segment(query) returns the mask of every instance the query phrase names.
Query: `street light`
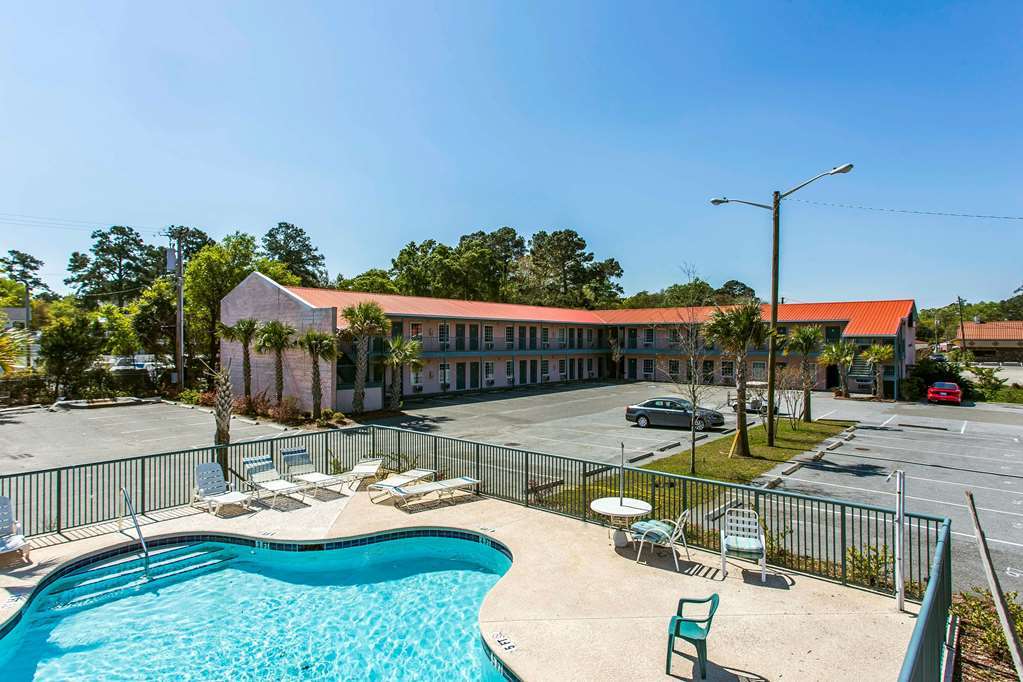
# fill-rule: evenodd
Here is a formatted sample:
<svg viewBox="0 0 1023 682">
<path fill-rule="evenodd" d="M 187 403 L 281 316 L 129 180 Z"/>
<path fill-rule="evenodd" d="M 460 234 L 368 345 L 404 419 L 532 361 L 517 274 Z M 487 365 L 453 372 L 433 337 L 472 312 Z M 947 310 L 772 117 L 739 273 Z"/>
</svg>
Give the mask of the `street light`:
<svg viewBox="0 0 1023 682">
<path fill-rule="evenodd" d="M 775 411 L 776 343 L 778 299 L 779 262 L 780 202 L 785 198 L 822 177 L 848 173 L 853 169 L 853 164 L 847 163 L 828 170 L 804 182 L 785 192 L 774 191 L 772 205 L 743 200 L 724 198 L 711 198 L 711 204 L 717 206 L 730 203 L 738 203 L 773 211 L 773 232 L 770 331 L 768 365 L 767 430 L 767 445 L 773 447 L 775 440 L 775 430 L 774 415 Z"/>
</svg>

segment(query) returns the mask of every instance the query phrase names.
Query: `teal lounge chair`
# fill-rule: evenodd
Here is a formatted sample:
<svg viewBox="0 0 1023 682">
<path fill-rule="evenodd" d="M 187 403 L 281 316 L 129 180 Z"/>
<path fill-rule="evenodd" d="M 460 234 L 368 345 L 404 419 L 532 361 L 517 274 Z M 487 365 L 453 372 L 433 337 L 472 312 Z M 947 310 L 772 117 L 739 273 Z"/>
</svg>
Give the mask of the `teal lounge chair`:
<svg viewBox="0 0 1023 682">
<path fill-rule="evenodd" d="M 719 603 L 719 595 L 715 593 L 704 599 L 691 599 L 683 598 L 678 601 L 677 616 L 673 616 L 669 624 L 666 663 L 666 674 L 670 675 L 672 654 L 674 653 L 674 642 L 676 638 L 681 638 L 695 646 L 697 653 L 701 679 L 706 679 L 706 665 L 707 657 L 706 640 L 711 627 L 711 623 Z M 703 604 L 710 603 L 706 618 L 690 618 L 683 615 L 684 604 Z"/>
</svg>

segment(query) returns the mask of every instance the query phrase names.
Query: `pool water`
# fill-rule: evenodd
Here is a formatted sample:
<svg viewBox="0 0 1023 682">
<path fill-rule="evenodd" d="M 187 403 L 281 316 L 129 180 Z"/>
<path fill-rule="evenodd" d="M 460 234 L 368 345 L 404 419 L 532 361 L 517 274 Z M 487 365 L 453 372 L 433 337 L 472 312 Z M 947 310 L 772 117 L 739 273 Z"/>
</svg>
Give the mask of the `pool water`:
<svg viewBox="0 0 1023 682">
<path fill-rule="evenodd" d="M 228 559 L 212 570 L 167 577 L 71 605 L 56 596 L 60 580 L 35 599 L 18 626 L 0 641 L 0 668 L 3 680 L 347 680 L 502 680 L 488 658 L 480 638 L 477 616 L 484 596 L 511 564 L 505 555 L 486 545 L 455 538 L 415 537 L 329 551 L 287 552 L 212 543 L 202 544 Z M 81 595 L 81 588 L 64 594 Z"/>
</svg>

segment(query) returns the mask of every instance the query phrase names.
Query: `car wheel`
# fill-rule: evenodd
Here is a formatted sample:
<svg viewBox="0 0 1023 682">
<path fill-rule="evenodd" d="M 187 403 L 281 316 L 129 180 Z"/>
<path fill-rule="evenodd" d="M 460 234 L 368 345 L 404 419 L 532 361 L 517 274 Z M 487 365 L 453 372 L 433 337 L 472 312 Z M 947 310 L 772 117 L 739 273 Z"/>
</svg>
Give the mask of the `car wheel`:
<svg viewBox="0 0 1023 682">
<path fill-rule="evenodd" d="M 694 427 L 695 431 L 700 432 L 704 431 L 706 428 L 706 424 L 703 418 L 697 418 L 694 423 Z"/>
<path fill-rule="evenodd" d="M 648 417 L 644 415 L 640 415 L 637 419 L 637 425 L 642 428 L 646 428 L 650 423 Z"/>
</svg>

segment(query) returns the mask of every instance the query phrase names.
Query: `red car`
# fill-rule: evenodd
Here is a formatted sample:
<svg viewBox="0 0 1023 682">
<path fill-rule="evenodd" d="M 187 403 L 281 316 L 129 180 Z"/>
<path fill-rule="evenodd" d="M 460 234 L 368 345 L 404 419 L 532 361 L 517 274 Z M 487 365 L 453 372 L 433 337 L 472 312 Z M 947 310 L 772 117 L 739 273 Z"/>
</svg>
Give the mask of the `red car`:
<svg viewBox="0 0 1023 682">
<path fill-rule="evenodd" d="M 961 390 L 957 384 L 950 382 L 935 382 L 927 391 L 927 402 L 946 402 L 961 406 L 962 394 Z"/>
</svg>

